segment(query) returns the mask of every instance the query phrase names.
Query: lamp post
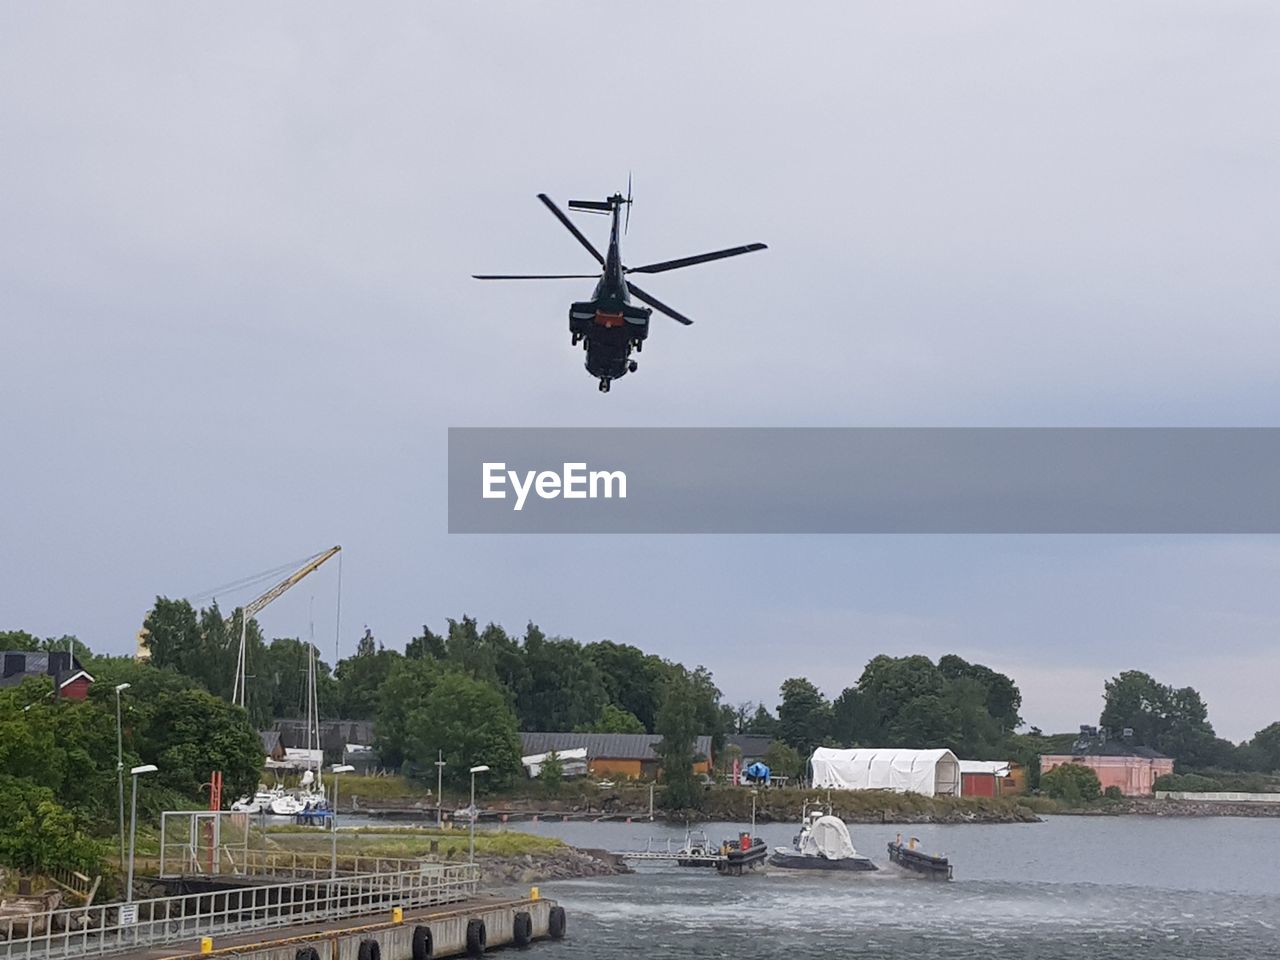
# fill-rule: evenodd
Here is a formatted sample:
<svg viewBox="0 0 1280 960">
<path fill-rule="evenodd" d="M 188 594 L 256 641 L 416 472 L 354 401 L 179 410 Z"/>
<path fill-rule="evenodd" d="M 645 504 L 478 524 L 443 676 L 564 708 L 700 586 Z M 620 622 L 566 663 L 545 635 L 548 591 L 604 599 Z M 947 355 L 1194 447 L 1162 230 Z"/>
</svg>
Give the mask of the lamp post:
<svg viewBox="0 0 1280 960">
<path fill-rule="evenodd" d="M 442 771 L 446 764 L 443 760 L 442 754 L 442 750 L 438 750 L 438 758 L 435 764 L 437 768 L 437 829 L 442 829 L 442 812 L 443 808 L 442 791 Z"/>
<path fill-rule="evenodd" d="M 475 774 L 489 772 L 490 768 L 486 764 L 470 767 L 471 781 L 470 827 L 469 846 L 469 861 L 474 864 L 474 830 L 478 812 L 475 803 Z"/>
<path fill-rule="evenodd" d="M 138 780 L 139 775 L 157 772 L 158 768 L 154 765 L 149 764 L 133 767 L 130 771 L 132 778 L 131 819 L 126 896 L 126 902 L 133 902 L 133 884 L 136 841 L 136 807 Z"/>
<path fill-rule="evenodd" d="M 120 859 L 121 865 L 123 865 L 125 854 L 124 792 L 123 773 L 121 704 L 121 692 L 130 688 L 131 684 L 127 682 L 123 682 L 115 686 L 117 725 L 117 760 L 118 800 Z"/>
<path fill-rule="evenodd" d="M 336 878 L 337 862 L 337 847 L 336 824 L 338 809 L 338 794 L 339 774 L 352 772 L 355 768 L 351 765 L 345 764 L 336 764 L 331 767 L 331 772 L 334 776 L 333 799 L 333 809 L 331 819 L 332 851 L 331 872 L 331 878 Z"/>
</svg>

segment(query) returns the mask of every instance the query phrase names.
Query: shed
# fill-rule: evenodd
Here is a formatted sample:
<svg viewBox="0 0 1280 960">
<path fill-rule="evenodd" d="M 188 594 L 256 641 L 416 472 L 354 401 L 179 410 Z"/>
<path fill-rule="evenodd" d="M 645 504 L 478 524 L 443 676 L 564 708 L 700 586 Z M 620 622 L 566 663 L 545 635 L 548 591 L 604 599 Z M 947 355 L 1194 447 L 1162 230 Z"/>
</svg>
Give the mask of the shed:
<svg viewBox="0 0 1280 960">
<path fill-rule="evenodd" d="M 1007 761 L 959 760 L 961 779 L 961 795 L 968 797 L 994 797 L 1003 795 L 1005 785 L 1011 775 L 1011 763 Z"/>
<path fill-rule="evenodd" d="M 585 749 L 588 770 L 592 776 L 617 776 L 635 778 L 656 778 L 659 771 L 659 763 L 656 747 L 663 740 L 659 734 L 618 734 L 551 732 L 520 732 L 522 755 L 527 756 L 552 752 L 563 754 L 567 751 Z M 694 771 L 700 773 L 710 772 L 712 758 L 712 744 L 710 735 L 695 738 L 695 754 Z"/>
<path fill-rule="evenodd" d="M 960 762 L 950 750 L 942 749 L 923 750 L 876 748 L 840 749 L 818 747 L 810 759 L 813 787 L 818 788 L 852 790 L 875 789 L 917 793 L 930 796 L 959 796 L 961 791 Z"/>
</svg>

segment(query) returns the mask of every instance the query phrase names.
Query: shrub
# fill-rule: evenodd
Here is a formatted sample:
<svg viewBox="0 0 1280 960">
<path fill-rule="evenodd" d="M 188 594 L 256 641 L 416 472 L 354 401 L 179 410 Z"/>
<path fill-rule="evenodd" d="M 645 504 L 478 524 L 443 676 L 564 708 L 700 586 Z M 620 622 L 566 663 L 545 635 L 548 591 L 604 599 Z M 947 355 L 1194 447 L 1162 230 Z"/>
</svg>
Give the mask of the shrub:
<svg viewBox="0 0 1280 960">
<path fill-rule="evenodd" d="M 1041 775 L 1040 782 L 1041 790 L 1052 798 L 1071 804 L 1086 803 L 1097 800 L 1101 795 L 1101 787 L 1096 773 L 1089 767 L 1079 763 L 1065 763 Z"/>
<path fill-rule="evenodd" d="M 1123 798 L 1123 794 L 1120 788 L 1114 784 L 1105 788 L 1102 795 L 1109 800 L 1120 800 Z"/>
</svg>

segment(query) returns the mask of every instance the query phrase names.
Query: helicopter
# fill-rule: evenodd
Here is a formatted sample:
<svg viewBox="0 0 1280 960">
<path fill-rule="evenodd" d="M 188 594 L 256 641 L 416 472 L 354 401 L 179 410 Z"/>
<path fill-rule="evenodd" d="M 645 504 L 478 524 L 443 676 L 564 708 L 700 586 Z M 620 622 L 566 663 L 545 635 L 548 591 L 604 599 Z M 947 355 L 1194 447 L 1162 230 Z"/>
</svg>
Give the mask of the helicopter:
<svg viewBox="0 0 1280 960">
<path fill-rule="evenodd" d="M 656 310 L 684 325 L 691 325 L 693 321 L 638 287 L 627 278 L 629 274 L 654 274 L 765 249 L 765 243 L 754 243 L 630 268 L 623 265 L 620 254 L 620 218 L 625 207 L 626 215 L 621 224 L 621 233 L 626 234 L 632 200 L 630 177 L 626 196 L 616 193 L 602 201 L 569 200 L 570 210 L 611 216 L 610 239 L 606 254 L 602 255 L 559 207 L 545 194 L 537 194 L 539 199 L 601 266 L 603 274 L 517 275 L 473 274 L 474 279 L 488 280 L 597 279 L 597 284 L 590 300 L 572 303 L 569 313 L 571 345 L 582 343 L 586 354 L 585 367 L 590 375 L 598 379 L 600 392 L 609 393 L 611 382 L 637 370 L 637 362 L 631 358 L 632 351 L 641 352 L 649 331 L 650 315 Z M 640 306 L 632 302 L 633 297 L 649 306 Z"/>
</svg>

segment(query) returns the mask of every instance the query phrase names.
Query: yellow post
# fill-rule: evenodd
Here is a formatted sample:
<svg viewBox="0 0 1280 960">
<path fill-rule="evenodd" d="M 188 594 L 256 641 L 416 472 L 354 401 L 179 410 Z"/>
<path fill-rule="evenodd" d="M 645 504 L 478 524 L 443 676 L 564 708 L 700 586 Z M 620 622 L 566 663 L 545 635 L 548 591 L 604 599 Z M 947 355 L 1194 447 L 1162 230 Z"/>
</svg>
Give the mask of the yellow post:
<svg viewBox="0 0 1280 960">
<path fill-rule="evenodd" d="M 392 911 L 392 921 L 398 924 L 403 922 L 403 907 L 394 907 Z"/>
<path fill-rule="evenodd" d="M 201 938 L 200 943 L 200 954 L 208 954 L 213 952 L 213 941 L 212 937 L 206 936 Z"/>
<path fill-rule="evenodd" d="M 533 886 L 530 890 L 530 900 L 536 901 L 540 899 L 540 894 L 538 886 Z"/>
</svg>

